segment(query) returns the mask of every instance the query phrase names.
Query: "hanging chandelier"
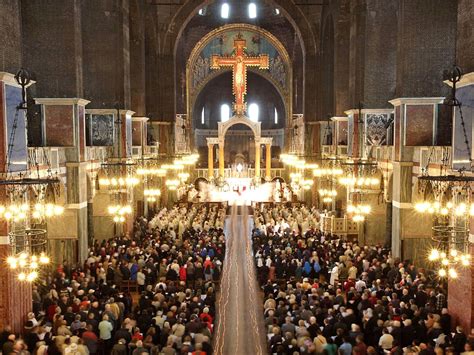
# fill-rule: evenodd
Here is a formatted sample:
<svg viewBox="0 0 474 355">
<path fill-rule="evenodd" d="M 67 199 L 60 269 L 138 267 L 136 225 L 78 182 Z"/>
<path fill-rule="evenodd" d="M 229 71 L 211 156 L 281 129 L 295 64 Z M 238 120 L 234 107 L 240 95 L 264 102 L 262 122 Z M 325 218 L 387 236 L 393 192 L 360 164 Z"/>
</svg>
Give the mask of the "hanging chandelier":
<svg viewBox="0 0 474 355">
<path fill-rule="evenodd" d="M 128 177 L 122 178 L 124 177 L 119 177 L 103 178 L 99 179 L 99 184 L 103 186 L 121 187 L 128 186 L 134 186 L 138 185 L 139 181 L 139 179 L 135 177 L 131 176 L 133 177 Z"/>
<path fill-rule="evenodd" d="M 319 189 L 319 194 L 322 198 L 323 199 L 323 203 L 331 203 L 333 200 L 337 195 L 337 191 L 334 189 Z"/>
<path fill-rule="evenodd" d="M 424 200 L 415 204 L 415 209 L 418 213 L 431 216 L 433 222 L 431 239 L 433 246 L 428 254 L 428 260 L 437 269 L 438 277 L 458 278 L 458 267 L 466 267 L 470 265 L 471 259 L 469 247 L 469 227 L 470 219 L 474 214 L 474 203 L 472 203 L 472 187 L 474 177 L 461 175 L 443 175 L 433 176 L 427 175 L 419 177 L 419 193 L 424 196 Z"/>
<path fill-rule="evenodd" d="M 351 217 L 354 222 L 363 222 L 368 214 L 370 214 L 371 210 L 371 206 L 370 205 L 360 204 L 351 204 L 347 206 L 347 212 Z"/>
<path fill-rule="evenodd" d="M 158 197 L 161 196 L 161 190 L 159 189 L 145 189 L 144 191 L 144 195 L 146 198 L 148 202 L 156 202 Z"/>
<path fill-rule="evenodd" d="M 165 184 L 168 189 L 172 191 L 178 190 L 177 189 L 180 185 L 181 184 L 180 180 L 176 179 L 168 179 L 170 180 L 166 180 Z"/>
<path fill-rule="evenodd" d="M 130 205 L 126 205 L 116 204 L 118 205 L 114 205 L 108 206 L 108 213 L 113 216 L 113 221 L 117 223 L 121 223 L 125 222 L 125 216 L 131 214 L 132 212 L 132 208 Z"/>
<path fill-rule="evenodd" d="M 429 175 L 429 165 L 434 147 L 433 146 L 426 167 L 422 168 L 423 175 L 418 177 L 419 191 L 424 198 L 415 205 L 416 212 L 431 215 L 433 223 L 431 239 L 433 246 L 428 255 L 428 260 L 436 268 L 439 277 L 455 279 L 458 277 L 459 268 L 471 266 L 469 234 L 471 216 L 474 216 L 473 189 L 474 177 L 466 175 L 463 169 L 454 174 L 449 165 L 449 151 L 444 151 L 440 175 Z M 452 84 L 451 96 L 445 100 L 444 104 L 450 106 L 453 110 L 458 109 L 466 150 L 469 154 L 469 163 L 472 168 L 471 149 L 462 112 L 462 103 L 456 98 L 456 84 L 462 79 L 462 70 L 455 65 L 452 71 L 446 73 L 447 78 Z"/>
<path fill-rule="evenodd" d="M 102 163 L 101 166 L 101 173 L 105 175 L 98 179 L 99 186 L 107 188 L 110 190 L 113 190 L 136 186 L 140 182 L 139 178 L 135 175 L 135 171 L 136 163 L 132 161 L 128 161 L 124 162 Z"/>
<path fill-rule="evenodd" d="M 7 258 L 7 263 L 20 281 L 32 282 L 36 280 L 43 266 L 49 264 L 50 260 L 46 254 L 47 238 L 46 230 L 33 228 L 37 225 L 45 223 L 48 219 L 63 215 L 64 207 L 55 203 L 60 194 L 60 188 L 61 182 L 56 172 L 52 171 L 49 159 L 43 148 L 38 147 L 30 152 L 26 152 L 27 158 L 24 168 L 20 168 L 13 163 L 15 152 L 22 149 L 27 149 L 26 142 L 20 142 L 18 147 L 15 141 L 16 135 L 16 128 L 20 125 L 27 129 L 26 110 L 28 109 L 26 88 L 31 81 L 28 71 L 21 68 L 14 77 L 17 82 L 21 87 L 22 93 L 22 99 L 17 105 L 8 142 L 6 161 L 6 172 L 0 181 L 0 186 L 6 194 L 0 206 L 0 218 L 8 222 L 10 254 Z M 38 160 L 38 155 L 43 153 L 47 168 L 40 167 Z"/>
<path fill-rule="evenodd" d="M 50 261 L 49 257 L 43 252 L 38 256 L 29 254 L 25 252 L 21 252 L 18 256 L 9 256 L 7 259 L 7 263 L 12 271 L 13 270 L 18 272 L 17 277 L 19 281 L 23 281 L 34 282 L 38 278 L 39 274 L 39 270 L 41 266 L 49 265 Z"/>
<path fill-rule="evenodd" d="M 341 163 L 345 171 L 343 175 L 338 179 L 339 183 L 345 186 L 350 187 L 357 189 L 378 189 L 380 186 L 380 179 L 377 177 L 378 173 L 377 171 L 378 167 L 376 162 L 367 160 L 357 159 L 359 160 L 351 160 Z"/>
<path fill-rule="evenodd" d="M 157 168 L 153 168 L 149 167 L 151 168 L 141 168 L 137 169 L 137 174 L 141 176 L 152 175 L 159 176 L 157 177 L 162 177 L 166 176 L 167 169 Z"/>
<path fill-rule="evenodd" d="M 305 179 L 303 175 L 304 174 L 297 172 L 299 173 L 290 173 L 290 185 L 293 190 L 293 191 L 298 192 L 301 188 L 305 190 L 310 190 L 314 183 L 315 182 L 311 179 Z"/>
<path fill-rule="evenodd" d="M 313 176 L 316 177 L 333 177 L 339 176 L 343 174 L 343 170 L 339 168 L 318 168 L 313 170 Z"/>
</svg>

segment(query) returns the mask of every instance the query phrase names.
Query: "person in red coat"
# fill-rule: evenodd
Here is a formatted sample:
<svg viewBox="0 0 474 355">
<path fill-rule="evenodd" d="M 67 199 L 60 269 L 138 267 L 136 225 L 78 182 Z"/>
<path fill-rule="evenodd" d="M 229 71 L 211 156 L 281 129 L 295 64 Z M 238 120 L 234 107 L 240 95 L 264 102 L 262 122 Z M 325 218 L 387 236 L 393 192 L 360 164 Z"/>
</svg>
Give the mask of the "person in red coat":
<svg viewBox="0 0 474 355">
<path fill-rule="evenodd" d="M 184 265 L 182 265 L 179 270 L 179 275 L 180 281 L 182 281 L 186 282 L 187 277 L 187 273 L 186 266 Z"/>
</svg>

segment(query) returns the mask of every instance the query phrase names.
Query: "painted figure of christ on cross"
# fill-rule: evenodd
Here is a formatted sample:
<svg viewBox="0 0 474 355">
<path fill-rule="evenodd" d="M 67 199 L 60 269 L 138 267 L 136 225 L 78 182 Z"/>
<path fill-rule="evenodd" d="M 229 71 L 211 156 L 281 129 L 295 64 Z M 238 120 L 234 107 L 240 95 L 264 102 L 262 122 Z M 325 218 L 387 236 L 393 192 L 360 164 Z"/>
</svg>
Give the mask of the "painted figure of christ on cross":
<svg viewBox="0 0 474 355">
<path fill-rule="evenodd" d="M 211 69 L 219 69 L 222 67 L 232 67 L 233 71 L 233 93 L 235 97 L 235 101 L 233 109 L 236 115 L 244 115 L 246 108 L 245 98 L 247 85 L 247 66 L 252 66 L 257 67 L 260 69 L 269 69 L 269 58 L 267 54 L 262 54 L 256 57 L 247 56 L 245 52 L 246 46 L 246 40 L 242 38 L 240 32 L 234 41 L 234 56 L 224 56 L 212 55 L 211 62 Z"/>
</svg>

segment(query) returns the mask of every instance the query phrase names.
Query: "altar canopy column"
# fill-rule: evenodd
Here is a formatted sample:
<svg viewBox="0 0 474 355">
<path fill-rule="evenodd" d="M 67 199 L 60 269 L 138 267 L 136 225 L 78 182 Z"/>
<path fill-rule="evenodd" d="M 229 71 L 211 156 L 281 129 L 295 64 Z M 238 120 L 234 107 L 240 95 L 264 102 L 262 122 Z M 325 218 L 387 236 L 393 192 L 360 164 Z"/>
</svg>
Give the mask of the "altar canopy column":
<svg viewBox="0 0 474 355">
<path fill-rule="evenodd" d="M 255 177 L 259 178 L 260 176 L 260 168 L 261 150 L 260 140 L 259 138 L 255 138 Z"/>
<path fill-rule="evenodd" d="M 214 177 L 214 147 L 215 145 L 219 145 L 219 153 L 220 155 L 220 147 L 219 138 L 213 137 L 209 138 L 206 138 L 208 147 L 208 179 L 213 179 Z M 219 170 L 221 166 L 220 163 L 221 160 L 219 155 Z M 221 174 L 221 171 L 219 171 L 219 174 Z"/>
<path fill-rule="evenodd" d="M 213 156 L 214 144 L 212 144 L 208 143 L 208 178 L 211 179 L 214 177 L 213 174 L 214 170 L 213 161 L 214 160 Z"/>
<path fill-rule="evenodd" d="M 48 147 L 61 147 L 65 150 L 66 162 L 66 206 L 64 215 L 48 221 L 48 232 L 49 246 L 54 262 L 60 263 L 65 259 L 74 262 L 87 259 L 88 250 L 88 214 L 87 183 L 86 140 L 85 106 L 90 102 L 86 100 L 75 98 L 36 98 L 35 102 L 42 106 L 42 114 L 44 145 Z"/>
<path fill-rule="evenodd" d="M 271 149 L 273 138 L 269 137 L 263 137 L 265 138 L 261 138 L 259 144 L 264 144 L 265 146 L 265 180 L 270 182 L 271 178 Z"/>
<path fill-rule="evenodd" d="M 13 332 L 17 333 L 22 332 L 25 320 L 25 315 L 32 310 L 32 289 L 30 282 L 22 282 L 18 281 L 15 273 L 9 272 L 5 263 L 6 258 L 11 254 L 11 247 L 8 235 L 9 230 L 8 225 L 5 220 L 0 220 L 0 260 L 2 267 L 0 274 L 0 329 L 10 324 Z M 0 72 L 0 131 L 3 137 L 7 139 L 11 135 L 15 118 L 17 112 L 16 108 L 22 101 L 22 96 L 21 89 L 14 79 L 14 75 L 9 73 Z M 24 111 L 19 109 L 18 114 L 18 126 L 14 132 L 15 142 L 11 159 L 15 163 L 12 168 L 19 172 L 27 168 L 25 163 L 21 164 L 21 161 L 26 162 L 28 153 L 27 146 Z M 5 143 L 0 145 L 0 172 L 5 173 L 7 153 L 7 142 L 3 142 Z M 3 186 L 0 190 L 0 195 L 5 202 L 6 199 L 6 190 Z"/>
<path fill-rule="evenodd" d="M 269 181 L 271 180 L 271 144 L 266 144 L 266 156 L 265 160 L 266 166 L 266 180 Z"/>
<path fill-rule="evenodd" d="M 217 144 L 219 144 L 219 176 L 224 179 L 225 160 L 224 162 L 224 141 L 221 141 Z"/>
</svg>

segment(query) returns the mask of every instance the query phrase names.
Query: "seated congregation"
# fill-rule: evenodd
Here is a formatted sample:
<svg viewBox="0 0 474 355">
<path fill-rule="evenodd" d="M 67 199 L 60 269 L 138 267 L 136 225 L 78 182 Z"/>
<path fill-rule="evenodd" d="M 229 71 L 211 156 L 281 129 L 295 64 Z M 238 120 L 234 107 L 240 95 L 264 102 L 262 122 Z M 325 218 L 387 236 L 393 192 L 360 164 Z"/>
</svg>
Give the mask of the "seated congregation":
<svg viewBox="0 0 474 355">
<path fill-rule="evenodd" d="M 267 332 L 268 346 L 270 354 L 357 354 L 422 354 L 465 353 L 473 351 L 473 343 L 466 338 L 461 327 L 451 328 L 451 318 L 446 307 L 446 284 L 428 270 L 418 268 L 410 262 L 394 259 L 389 250 L 380 246 L 360 246 L 355 242 L 345 241 L 335 236 L 322 233 L 315 227 L 302 228 L 302 221 L 306 224 L 310 213 L 305 207 L 263 207 L 254 214 L 256 222 L 252 237 L 257 272 L 264 294 L 264 319 Z"/>
<path fill-rule="evenodd" d="M 28 313 L 24 336 L 20 339 L 7 328 L 0 335 L 0 348 L 4 354 L 23 352 L 40 355 L 69 354 L 130 354 L 137 355 L 145 353 L 164 354 L 211 354 L 215 307 L 216 291 L 225 254 L 225 240 L 222 228 L 225 216 L 225 208 L 215 205 L 198 207 L 163 209 L 148 223 L 143 217 L 136 221 L 134 239 L 116 238 L 105 241 L 96 242 L 84 264 L 79 266 L 69 266 L 66 262 L 45 278 L 43 284 L 33 287 L 34 312 Z"/>
</svg>

